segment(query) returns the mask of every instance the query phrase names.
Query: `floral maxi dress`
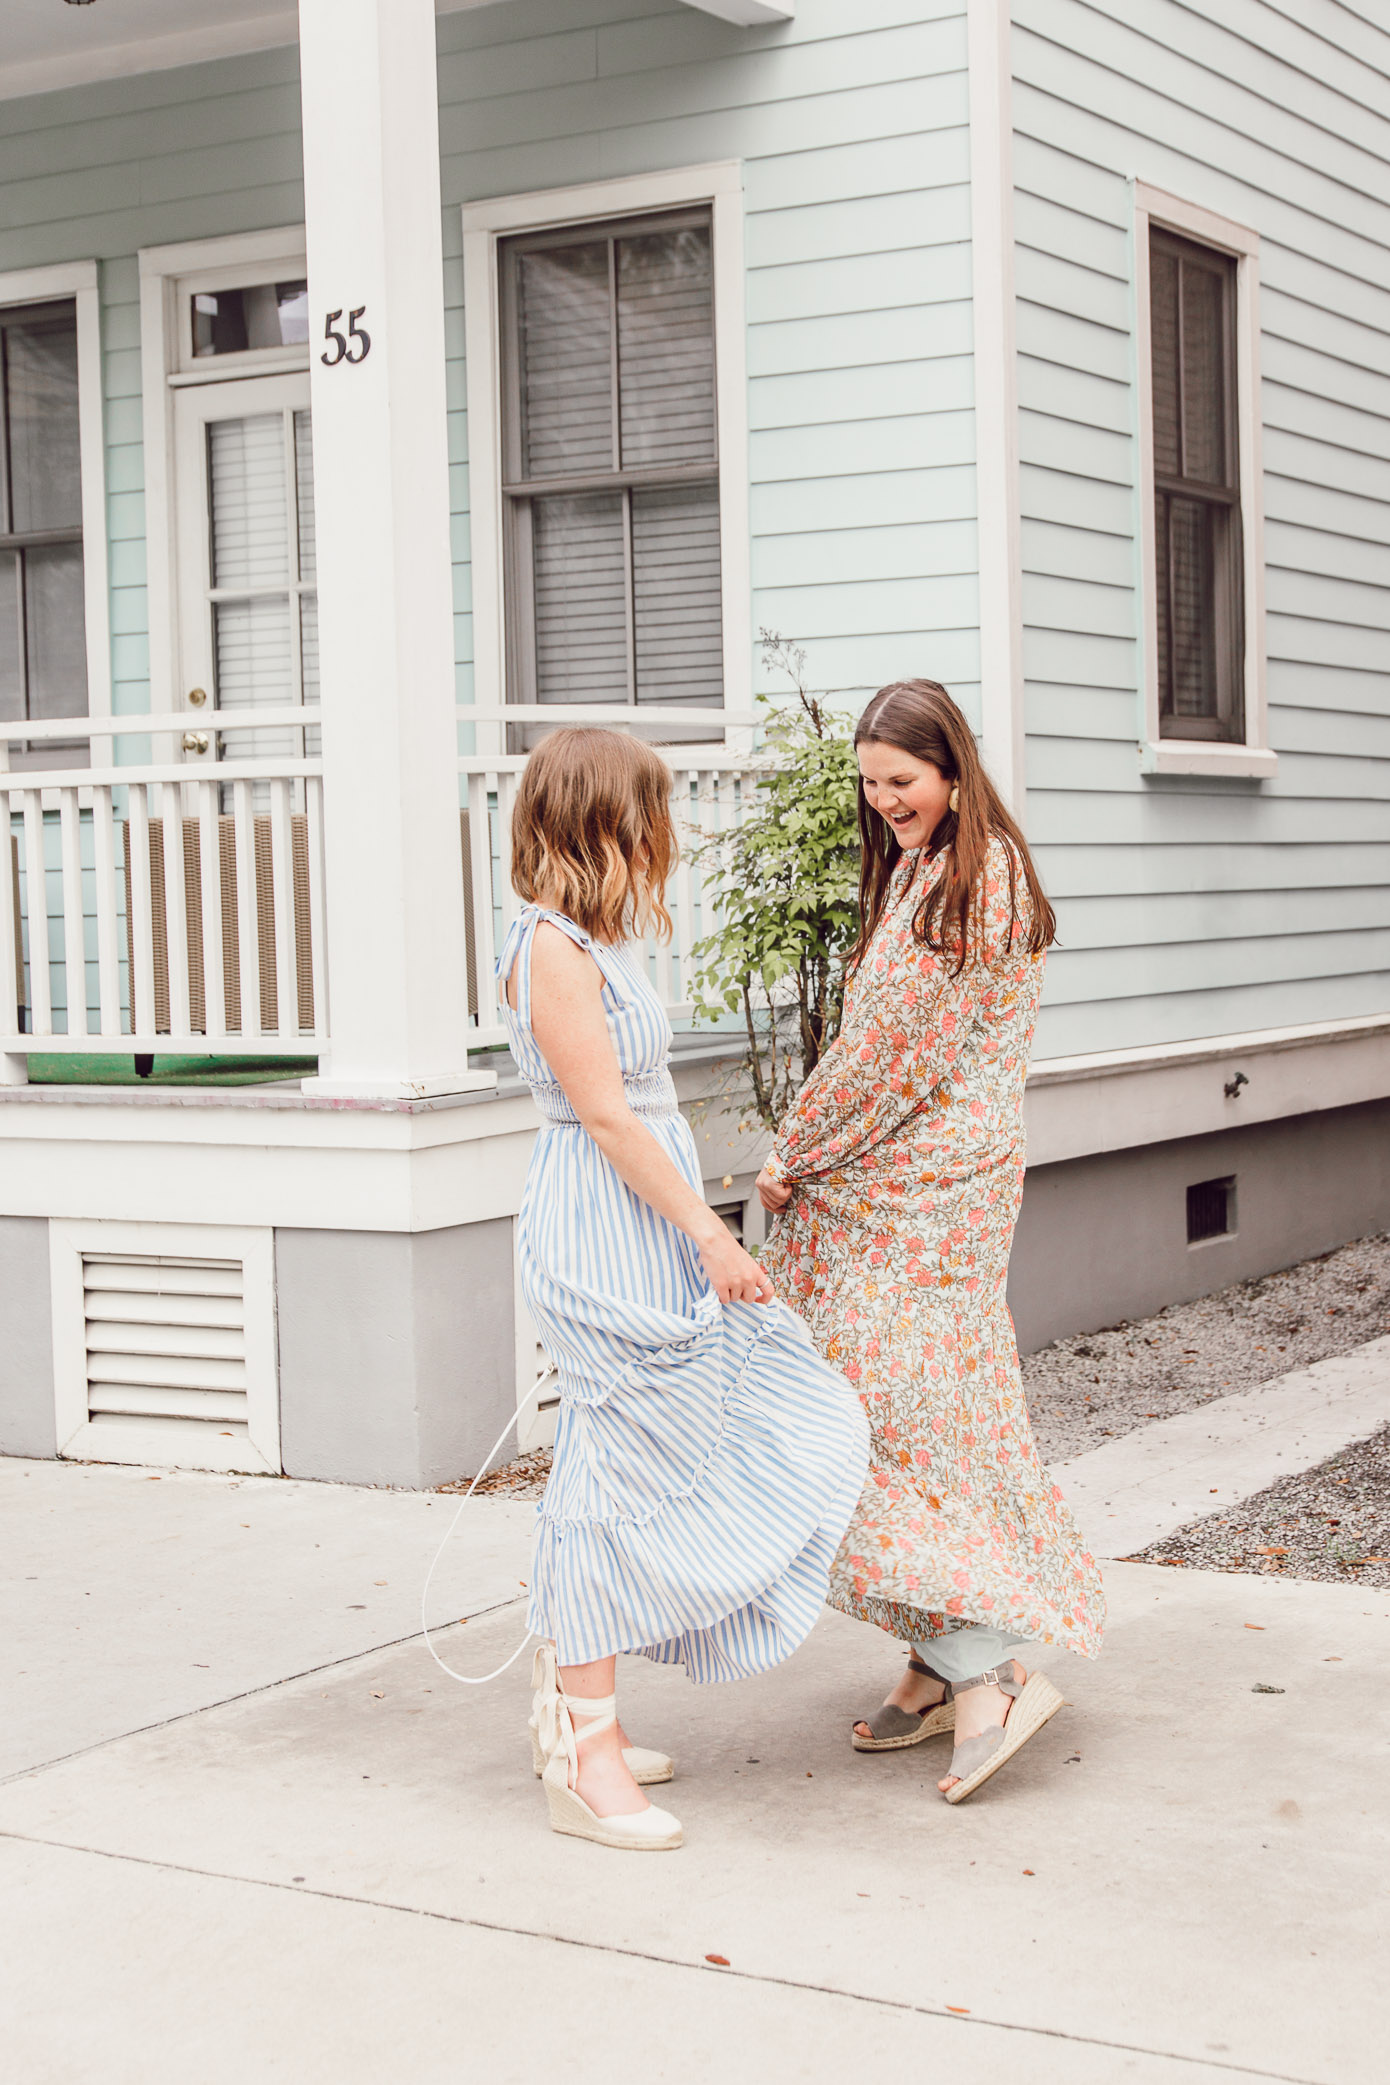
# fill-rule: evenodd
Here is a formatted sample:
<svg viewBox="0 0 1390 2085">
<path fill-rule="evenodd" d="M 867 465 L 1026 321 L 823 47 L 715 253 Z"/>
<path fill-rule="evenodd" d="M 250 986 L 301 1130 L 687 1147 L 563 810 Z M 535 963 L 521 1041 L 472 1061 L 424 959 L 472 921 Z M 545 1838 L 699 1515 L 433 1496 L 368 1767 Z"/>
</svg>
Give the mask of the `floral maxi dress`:
<svg viewBox="0 0 1390 2085">
<path fill-rule="evenodd" d="M 944 860 L 907 852 L 895 870 L 882 918 L 847 991 L 842 1029 L 808 1080 L 777 1136 L 770 1170 L 794 1189 L 763 1258 L 780 1292 L 800 1309 L 822 1354 L 857 1387 L 871 1423 L 872 1459 L 866 1488 L 831 1573 L 831 1604 L 919 1645 L 963 1626 L 982 1625 L 1096 1656 L 1106 1613 L 1099 1571 L 1032 1440 L 1005 1286 L 1024 1173 L 1023 1092 L 1045 960 L 1026 951 L 1029 895 L 1015 855 L 1015 917 L 1005 842 L 992 840 L 985 872 L 983 954 L 953 978 L 950 958 L 915 942 L 911 921 Z"/>
</svg>

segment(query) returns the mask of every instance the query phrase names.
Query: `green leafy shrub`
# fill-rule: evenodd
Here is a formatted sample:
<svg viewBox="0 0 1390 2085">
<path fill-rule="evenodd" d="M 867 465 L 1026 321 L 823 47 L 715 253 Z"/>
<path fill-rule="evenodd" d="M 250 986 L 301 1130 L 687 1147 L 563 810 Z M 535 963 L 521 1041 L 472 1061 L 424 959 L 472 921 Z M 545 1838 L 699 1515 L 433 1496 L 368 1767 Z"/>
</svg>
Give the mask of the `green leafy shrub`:
<svg viewBox="0 0 1390 2085">
<path fill-rule="evenodd" d="M 765 629 L 760 632 L 764 668 L 786 672 L 795 687 L 795 704 L 759 696 L 769 718 L 763 738 L 769 768 L 745 782 L 744 818 L 736 828 L 703 841 L 694 854 L 720 896 L 719 924 L 694 947 L 696 1015 L 704 1019 L 741 1011 L 747 1032 L 746 1071 L 758 1120 L 773 1130 L 839 1025 L 844 987 L 844 959 L 856 935 L 859 846 L 856 812 L 857 764 L 852 741 L 852 719 L 828 711 L 805 687 L 805 651 Z"/>
</svg>

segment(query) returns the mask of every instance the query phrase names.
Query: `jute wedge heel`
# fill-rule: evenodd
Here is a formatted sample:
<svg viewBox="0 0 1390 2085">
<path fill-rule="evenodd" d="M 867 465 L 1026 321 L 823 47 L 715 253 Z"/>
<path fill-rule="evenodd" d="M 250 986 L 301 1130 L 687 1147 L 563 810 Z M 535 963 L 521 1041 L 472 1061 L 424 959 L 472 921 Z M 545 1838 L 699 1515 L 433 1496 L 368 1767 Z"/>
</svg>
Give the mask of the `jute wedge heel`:
<svg viewBox="0 0 1390 2085">
<path fill-rule="evenodd" d="M 1012 1698 L 1004 1723 L 956 1745 L 947 1776 L 958 1776 L 955 1787 L 945 1792 L 945 1801 L 954 1805 L 966 1799 L 1029 1741 L 1066 1702 L 1047 1675 L 1035 1672 L 1021 1683 L 1015 1678 L 1013 1662 L 953 1685 L 956 1696 L 975 1687 L 993 1685 Z"/>
<path fill-rule="evenodd" d="M 578 1744 L 617 1723 L 615 1696 L 584 1700 L 582 1706 L 586 1719 L 583 1730 L 575 1731 L 570 1702 L 561 1694 L 559 1706 L 560 1748 L 548 1758 L 542 1778 L 553 1831 L 617 1849 L 638 1851 L 675 1850 L 683 1844 L 682 1826 L 673 1815 L 655 1806 L 627 1815 L 599 1817 L 570 1784 L 570 1772 L 578 1773 Z"/>
<path fill-rule="evenodd" d="M 955 1710 L 950 1682 L 943 1682 L 946 1691 L 942 1701 L 921 1711 L 911 1711 L 886 1703 L 871 1714 L 857 1719 L 868 1724 L 872 1736 L 862 1738 L 853 1726 L 851 1732 L 852 1747 L 861 1752 L 880 1752 L 913 1746 L 932 1736 L 949 1732 L 954 1728 Z M 908 1669 L 923 1677 L 938 1678 L 917 1657 L 908 1657 Z"/>
<path fill-rule="evenodd" d="M 558 1744 L 557 1715 L 560 1692 L 554 1649 L 550 1644 L 541 1644 L 534 1655 L 532 1679 L 533 1691 L 532 1714 L 528 1723 L 535 1777 L 542 1778 L 549 1757 Z M 624 1749 L 624 1761 L 638 1786 L 661 1785 L 674 1778 L 674 1763 L 668 1755 L 650 1748 L 631 1746 Z"/>
</svg>

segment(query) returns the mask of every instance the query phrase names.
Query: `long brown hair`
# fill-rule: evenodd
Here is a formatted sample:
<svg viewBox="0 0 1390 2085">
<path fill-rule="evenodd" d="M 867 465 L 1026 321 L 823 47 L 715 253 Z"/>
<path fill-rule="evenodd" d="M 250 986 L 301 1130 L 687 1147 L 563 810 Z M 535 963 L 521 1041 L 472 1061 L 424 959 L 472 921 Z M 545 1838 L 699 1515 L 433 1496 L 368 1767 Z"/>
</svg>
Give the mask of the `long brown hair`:
<svg viewBox="0 0 1390 2085">
<path fill-rule="evenodd" d="M 955 975 L 983 946 L 985 898 L 984 873 L 991 837 L 1002 839 L 1008 866 L 1011 926 L 1021 918 L 1016 882 L 1021 871 L 1027 894 L 1024 943 L 1030 953 L 1042 953 L 1056 938 L 1056 919 L 1022 833 L 986 774 L 968 721 L 940 684 L 922 678 L 889 684 L 873 697 L 856 725 L 854 744 L 884 743 L 934 765 L 958 791 L 958 807 L 945 813 L 928 842 L 928 854 L 948 853 L 942 873 L 924 897 L 913 920 L 914 938 L 924 946 L 953 955 Z M 861 778 L 858 790 L 858 818 L 861 840 L 860 933 L 849 959 L 852 966 L 861 959 L 884 910 L 891 877 L 903 851 L 888 821 L 870 808 Z"/>
<path fill-rule="evenodd" d="M 650 926 L 666 939 L 673 929 L 663 893 L 679 852 L 670 807 L 672 776 L 664 761 L 648 745 L 617 731 L 567 726 L 550 732 L 531 753 L 522 775 L 512 818 L 512 884 L 522 898 L 563 913 L 601 942 L 613 944 Z"/>
</svg>

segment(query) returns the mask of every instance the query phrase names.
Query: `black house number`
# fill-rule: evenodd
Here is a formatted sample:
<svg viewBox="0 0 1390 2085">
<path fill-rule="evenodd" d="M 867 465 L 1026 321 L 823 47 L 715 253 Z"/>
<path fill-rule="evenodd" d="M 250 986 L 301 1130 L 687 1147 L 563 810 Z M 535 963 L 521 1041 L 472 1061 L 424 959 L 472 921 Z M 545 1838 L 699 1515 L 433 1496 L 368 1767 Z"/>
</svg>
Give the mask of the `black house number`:
<svg viewBox="0 0 1390 2085">
<path fill-rule="evenodd" d="M 330 368 L 345 361 L 350 364 L 359 364 L 366 359 L 371 347 L 371 335 L 357 324 L 364 315 L 366 306 L 349 311 L 346 336 L 336 325 L 343 317 L 342 309 L 332 311 L 326 316 L 325 337 L 332 345 L 332 350 L 321 354 L 321 362 Z"/>
</svg>

